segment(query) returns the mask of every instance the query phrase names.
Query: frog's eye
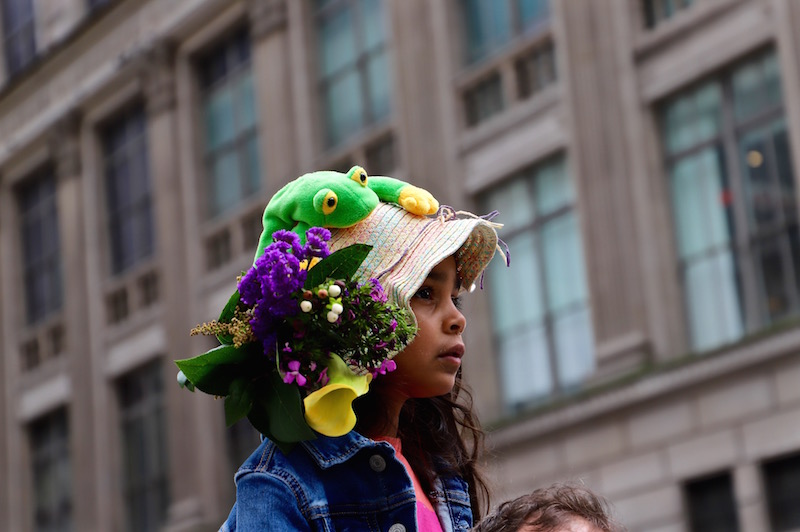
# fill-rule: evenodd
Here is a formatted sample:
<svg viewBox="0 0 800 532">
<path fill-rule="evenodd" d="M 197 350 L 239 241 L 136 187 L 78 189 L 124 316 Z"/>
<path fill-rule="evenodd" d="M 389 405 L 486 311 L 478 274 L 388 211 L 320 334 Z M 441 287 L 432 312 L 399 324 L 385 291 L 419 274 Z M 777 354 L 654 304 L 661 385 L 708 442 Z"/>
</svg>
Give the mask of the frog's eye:
<svg viewBox="0 0 800 532">
<path fill-rule="evenodd" d="M 325 216 L 329 215 L 335 210 L 338 203 L 338 197 L 334 191 L 328 191 L 324 198 L 322 205 L 322 211 Z"/>
<path fill-rule="evenodd" d="M 351 171 L 351 179 L 355 181 L 361 185 L 361 186 L 366 187 L 368 183 L 368 177 L 366 172 L 363 168 L 359 167 L 354 167 Z"/>
</svg>

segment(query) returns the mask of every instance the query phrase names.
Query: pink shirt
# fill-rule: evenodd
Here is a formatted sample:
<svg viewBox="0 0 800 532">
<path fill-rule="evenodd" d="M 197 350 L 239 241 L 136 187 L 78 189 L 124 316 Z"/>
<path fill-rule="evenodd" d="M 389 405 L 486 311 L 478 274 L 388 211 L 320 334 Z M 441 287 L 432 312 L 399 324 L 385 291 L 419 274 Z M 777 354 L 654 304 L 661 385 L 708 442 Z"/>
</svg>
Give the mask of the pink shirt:
<svg viewBox="0 0 800 532">
<path fill-rule="evenodd" d="M 443 532 L 437 516 L 429 499 L 423 490 L 419 481 L 416 475 L 408 462 L 401 452 L 401 443 L 400 439 L 386 436 L 375 438 L 379 441 L 386 441 L 393 447 L 397 458 L 404 466 L 413 483 L 417 504 L 417 519 L 418 531 L 423 532 Z"/>
</svg>

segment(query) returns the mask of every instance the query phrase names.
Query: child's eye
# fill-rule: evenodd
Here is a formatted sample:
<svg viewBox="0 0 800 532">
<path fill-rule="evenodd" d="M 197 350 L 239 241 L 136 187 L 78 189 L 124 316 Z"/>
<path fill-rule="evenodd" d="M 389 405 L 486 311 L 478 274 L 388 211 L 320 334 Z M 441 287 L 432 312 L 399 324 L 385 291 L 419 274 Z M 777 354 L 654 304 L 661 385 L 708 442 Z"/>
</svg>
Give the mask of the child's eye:
<svg viewBox="0 0 800 532">
<path fill-rule="evenodd" d="M 455 296 L 451 298 L 454 305 L 458 310 L 462 310 L 463 302 L 462 298 L 459 296 Z"/>
<path fill-rule="evenodd" d="M 414 294 L 414 298 L 427 299 L 425 300 L 432 299 L 433 295 L 433 292 L 431 288 L 427 287 L 422 287 Z"/>
</svg>

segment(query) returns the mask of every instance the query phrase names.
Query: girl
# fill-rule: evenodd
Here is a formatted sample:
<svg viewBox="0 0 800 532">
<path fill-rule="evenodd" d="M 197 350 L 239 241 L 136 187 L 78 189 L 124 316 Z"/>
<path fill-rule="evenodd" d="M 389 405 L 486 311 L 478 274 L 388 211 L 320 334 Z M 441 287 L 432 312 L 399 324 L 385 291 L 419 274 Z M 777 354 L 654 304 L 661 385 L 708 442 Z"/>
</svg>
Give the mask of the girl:
<svg viewBox="0 0 800 532">
<path fill-rule="evenodd" d="M 416 338 L 393 359 L 397 368 L 373 379 L 369 392 L 355 401 L 356 428 L 340 438 L 321 436 L 298 444 L 286 454 L 267 438 L 235 475 L 237 500 L 224 525 L 222 531 L 282 530 L 466 531 L 480 515 L 479 498 L 489 496 L 478 466 L 483 434 L 472 411 L 470 397 L 461 386 L 461 362 L 467 351 L 461 337 L 467 323 L 460 309 L 460 293 L 477 281 L 492 258 L 498 242 L 494 224 L 478 217 L 464 217 L 444 207 L 436 217 L 417 216 L 389 203 L 380 203 L 368 217 L 351 228 L 333 230 L 329 245 L 332 251 L 357 243 L 374 246 L 356 274 L 362 280 L 378 278 L 392 303 L 410 309 L 417 326 Z"/>
</svg>

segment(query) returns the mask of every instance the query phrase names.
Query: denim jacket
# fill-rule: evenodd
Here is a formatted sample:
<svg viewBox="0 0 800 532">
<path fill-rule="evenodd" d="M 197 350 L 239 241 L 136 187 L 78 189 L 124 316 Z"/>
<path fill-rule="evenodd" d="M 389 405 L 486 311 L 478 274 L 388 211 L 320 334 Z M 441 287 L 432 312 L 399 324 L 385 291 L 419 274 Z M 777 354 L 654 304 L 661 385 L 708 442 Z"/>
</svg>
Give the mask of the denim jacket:
<svg viewBox="0 0 800 532">
<path fill-rule="evenodd" d="M 300 443 L 286 456 L 268 439 L 246 460 L 235 476 L 237 499 L 226 522 L 220 528 L 221 532 L 278 531 L 358 531 L 410 532 L 416 529 L 416 500 L 411 479 L 389 443 L 374 441 L 352 431 L 345 436 L 334 438 L 318 435 L 317 439 Z M 439 475 L 434 490 L 428 495 L 436 510 L 444 532 L 464 532 L 472 527 L 472 515 L 467 483 L 459 477 Z"/>
</svg>

